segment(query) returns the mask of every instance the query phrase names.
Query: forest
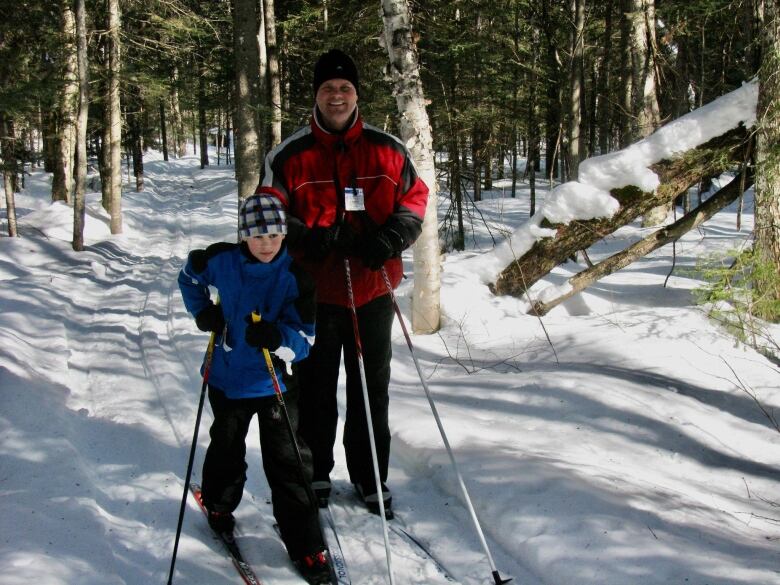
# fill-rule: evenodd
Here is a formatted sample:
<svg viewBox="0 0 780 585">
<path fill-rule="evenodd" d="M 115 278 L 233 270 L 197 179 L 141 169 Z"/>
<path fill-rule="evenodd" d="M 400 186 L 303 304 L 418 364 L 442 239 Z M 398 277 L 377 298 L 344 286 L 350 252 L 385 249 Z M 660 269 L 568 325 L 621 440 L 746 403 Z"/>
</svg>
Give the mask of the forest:
<svg viewBox="0 0 780 585">
<path fill-rule="evenodd" d="M 13 200 L 32 167 L 53 173 L 51 197 L 74 205 L 74 250 L 83 249 L 83 192 L 99 188 L 115 234 L 122 231 L 121 195 L 124 171 L 131 177 L 124 189 L 144 190 L 144 152 L 159 150 L 166 159 L 199 152 L 202 165 L 235 164 L 238 197 L 247 196 L 257 185 L 265 152 L 307 121 L 312 109 L 311 68 L 318 55 L 335 46 L 353 55 L 360 70 L 360 108 L 365 119 L 402 137 L 417 159 L 431 158 L 429 176 L 449 204 L 445 218 L 426 232 L 434 242 L 433 264 L 441 250 L 463 250 L 467 222 L 479 220 L 474 206 L 497 180 L 511 180 L 510 196 L 522 181 L 530 186 L 532 216 L 537 182 L 560 183 L 577 179 L 580 161 L 627 147 L 668 123 L 753 79 L 759 79 L 758 123 L 725 136 L 682 162 L 664 161 L 665 191 L 644 207 L 622 203 L 633 211 L 621 216 L 624 223 L 641 216 L 644 225 L 661 225 L 677 199 L 687 212 L 696 208 L 714 176 L 743 169 L 742 187 L 749 188 L 755 174 L 755 261 L 771 270 L 755 271 L 763 316 L 776 321 L 780 288 L 775 274 L 780 263 L 778 119 L 780 46 L 777 0 L 695 0 L 690 2 L 654 0 L 426 1 L 384 0 L 376 5 L 353 1 L 193 0 L 2 0 L 4 17 L 0 30 L 0 117 L 7 234 L 17 235 Z M 528 263 L 542 276 L 551 266 L 539 264 L 532 254 L 553 258 L 552 265 L 584 249 L 593 241 L 578 234 L 563 247 L 556 242 L 529 252 Z M 498 292 L 521 295 L 526 291 L 509 267 L 496 286 Z M 207 155 L 209 145 L 218 147 L 216 159 Z"/>
</svg>

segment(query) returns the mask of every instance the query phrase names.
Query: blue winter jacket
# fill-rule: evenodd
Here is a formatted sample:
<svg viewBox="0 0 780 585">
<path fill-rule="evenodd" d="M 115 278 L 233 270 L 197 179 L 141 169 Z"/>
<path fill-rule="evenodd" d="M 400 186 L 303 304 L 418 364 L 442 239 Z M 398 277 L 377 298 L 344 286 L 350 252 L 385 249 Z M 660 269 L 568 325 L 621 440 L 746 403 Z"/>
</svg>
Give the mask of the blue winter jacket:
<svg viewBox="0 0 780 585">
<path fill-rule="evenodd" d="M 282 340 L 280 347 L 273 352 L 277 376 L 284 392 L 283 372 L 284 366 L 280 360 L 289 364 L 305 358 L 314 342 L 314 326 L 316 307 L 314 295 L 314 284 L 310 277 L 294 263 L 284 246 L 272 262 L 263 263 L 254 259 L 244 244 L 217 243 L 204 250 L 193 250 L 179 274 L 178 281 L 186 308 L 194 317 L 212 303 L 209 285 L 217 289 L 226 324 L 224 334 L 217 337 L 209 377 L 209 384 L 223 390 L 227 397 L 233 399 L 269 396 L 274 394 L 274 387 L 261 349 L 247 345 L 245 338 L 245 332 L 252 312 L 258 312 L 263 320 L 275 323 L 281 332 Z"/>
</svg>

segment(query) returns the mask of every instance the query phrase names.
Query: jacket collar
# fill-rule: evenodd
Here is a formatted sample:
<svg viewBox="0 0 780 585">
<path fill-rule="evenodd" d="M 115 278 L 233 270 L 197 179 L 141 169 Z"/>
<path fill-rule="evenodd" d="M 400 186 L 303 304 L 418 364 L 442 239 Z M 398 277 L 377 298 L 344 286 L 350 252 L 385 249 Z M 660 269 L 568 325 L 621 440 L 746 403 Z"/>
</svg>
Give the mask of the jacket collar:
<svg viewBox="0 0 780 585">
<path fill-rule="evenodd" d="M 246 242 L 242 241 L 239 245 L 241 252 L 241 263 L 249 273 L 256 276 L 260 276 L 271 273 L 277 270 L 292 260 L 287 251 L 287 246 L 285 241 L 276 256 L 270 262 L 266 263 L 260 261 L 253 257 L 249 251 Z"/>
<path fill-rule="evenodd" d="M 350 145 L 358 139 L 362 132 L 363 126 L 363 122 L 359 112 L 359 106 L 356 106 L 352 123 L 343 132 L 333 132 L 326 129 L 320 119 L 319 112 L 315 104 L 310 122 L 312 132 L 318 142 L 322 143 L 326 146 L 331 147 L 339 143 Z"/>
</svg>

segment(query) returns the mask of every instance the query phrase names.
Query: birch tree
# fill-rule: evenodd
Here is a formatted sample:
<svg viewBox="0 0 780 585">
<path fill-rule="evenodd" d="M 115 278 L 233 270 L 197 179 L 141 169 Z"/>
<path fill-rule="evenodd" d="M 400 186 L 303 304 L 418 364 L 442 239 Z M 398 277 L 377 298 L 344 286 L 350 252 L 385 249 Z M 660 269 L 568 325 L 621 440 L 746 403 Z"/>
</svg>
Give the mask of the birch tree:
<svg viewBox="0 0 780 585">
<path fill-rule="evenodd" d="M 399 118 L 399 129 L 401 138 L 407 145 L 416 163 L 419 175 L 429 188 L 430 192 L 421 235 L 414 247 L 414 287 L 412 307 L 412 329 L 419 333 L 432 333 L 440 327 L 440 257 L 438 237 L 437 202 L 437 189 L 431 131 L 419 69 L 419 62 L 416 45 L 412 37 L 411 18 L 407 0 L 382 0 L 381 7 L 384 26 L 384 42 L 390 61 L 389 71 L 392 77 Z"/>
<path fill-rule="evenodd" d="M 109 148 L 105 159 L 108 164 L 106 176 L 109 183 L 108 197 L 110 221 L 110 230 L 112 234 L 122 234 L 121 193 L 122 186 L 121 149 L 121 130 L 122 126 L 121 113 L 120 82 L 121 57 L 120 44 L 120 34 L 121 18 L 119 4 L 119 0 L 108 0 L 108 51 L 106 111 L 106 121 L 108 132 L 108 144 L 103 146 Z"/>
<path fill-rule="evenodd" d="M 87 165 L 87 144 L 88 100 L 88 87 L 89 83 L 86 28 L 85 0 L 75 0 L 75 10 L 77 49 L 78 79 L 79 93 L 76 139 L 76 162 L 73 235 L 72 248 L 77 251 L 82 251 L 84 247 L 83 236 L 85 220 L 85 200 Z"/>
<path fill-rule="evenodd" d="M 582 116 L 581 105 L 583 90 L 584 43 L 585 25 L 585 0 L 571 0 L 570 9 L 573 19 L 569 84 L 568 161 L 569 180 L 576 180 L 578 173 L 579 164 L 583 156 L 582 142 Z"/>
<path fill-rule="evenodd" d="M 79 87 L 78 82 L 78 69 L 76 47 L 76 27 L 74 11 L 71 5 L 71 0 L 61 0 L 60 7 L 61 11 L 62 67 L 61 73 L 62 79 L 59 95 L 57 111 L 59 121 L 56 142 L 55 166 L 52 181 L 52 201 L 64 201 L 70 203 L 73 195 L 73 163 L 75 150 L 76 130 L 76 123 Z"/>
<path fill-rule="evenodd" d="M 655 33 L 656 21 L 654 0 L 631 0 L 631 12 L 626 15 L 629 20 L 631 65 L 631 142 L 647 137 L 660 126 L 660 111 L 658 101 L 655 68 Z M 644 227 L 661 225 L 671 210 L 671 203 L 650 209 L 643 217 L 642 223 Z"/>
<path fill-rule="evenodd" d="M 268 96 L 271 115 L 271 148 L 281 143 L 282 135 L 282 108 L 281 85 L 279 62 L 279 54 L 276 36 L 276 21 L 273 0 L 263 0 L 263 15 L 265 30 L 267 62 Z"/>
<path fill-rule="evenodd" d="M 760 299 L 761 317 L 780 322 L 780 78 L 780 6 L 777 0 L 760 0 L 759 9 L 763 13 L 762 42 L 762 63 L 759 75 L 759 86 L 757 148 L 757 173 L 755 195 L 755 249 L 758 262 L 775 270 L 768 270 L 766 276 L 756 278 L 755 285 Z"/>
</svg>

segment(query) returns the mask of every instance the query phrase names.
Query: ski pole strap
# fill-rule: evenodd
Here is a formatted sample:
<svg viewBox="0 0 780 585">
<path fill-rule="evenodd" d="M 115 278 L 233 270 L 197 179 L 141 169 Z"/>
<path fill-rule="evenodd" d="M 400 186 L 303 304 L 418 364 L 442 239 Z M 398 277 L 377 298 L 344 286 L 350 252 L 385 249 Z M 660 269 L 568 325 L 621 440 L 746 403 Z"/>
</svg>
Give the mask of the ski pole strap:
<svg viewBox="0 0 780 585">
<path fill-rule="evenodd" d="M 268 371 L 273 383 L 275 393 L 279 402 L 284 405 L 283 395 L 281 389 L 270 354 L 267 348 L 261 348 Z M 251 315 L 252 321 L 254 323 L 259 323 L 261 320 L 261 315 L 257 312 L 253 311 Z"/>
</svg>

